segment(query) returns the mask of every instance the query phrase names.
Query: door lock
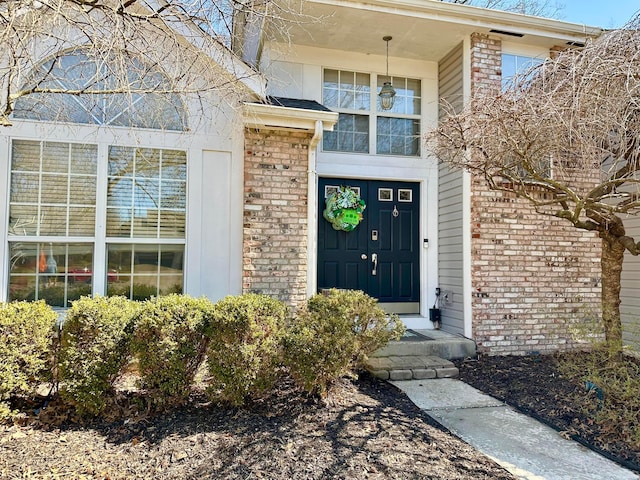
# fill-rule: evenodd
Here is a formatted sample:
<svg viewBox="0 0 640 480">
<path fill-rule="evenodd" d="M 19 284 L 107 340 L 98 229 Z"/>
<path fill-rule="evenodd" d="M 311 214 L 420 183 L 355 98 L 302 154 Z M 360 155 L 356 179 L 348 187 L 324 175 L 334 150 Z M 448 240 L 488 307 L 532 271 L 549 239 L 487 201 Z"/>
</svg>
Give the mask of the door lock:
<svg viewBox="0 0 640 480">
<path fill-rule="evenodd" d="M 368 258 L 366 254 L 362 253 L 364 254 L 361 254 L 361 258 L 362 260 L 366 260 Z"/>
<path fill-rule="evenodd" d="M 372 276 L 376 276 L 377 274 L 378 257 L 377 253 L 373 253 L 371 256 L 373 265 L 372 274 Z"/>
</svg>

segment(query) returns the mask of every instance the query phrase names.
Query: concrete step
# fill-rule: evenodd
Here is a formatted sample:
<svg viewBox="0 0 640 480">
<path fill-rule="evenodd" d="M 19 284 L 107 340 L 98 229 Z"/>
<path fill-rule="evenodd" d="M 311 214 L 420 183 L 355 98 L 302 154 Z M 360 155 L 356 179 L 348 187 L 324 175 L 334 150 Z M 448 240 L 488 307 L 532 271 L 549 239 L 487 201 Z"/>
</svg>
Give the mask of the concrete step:
<svg viewBox="0 0 640 480">
<path fill-rule="evenodd" d="M 456 378 L 459 374 L 458 369 L 451 361 L 434 356 L 389 356 L 385 357 L 373 357 L 368 359 L 366 363 L 366 368 L 375 376 L 384 380 L 417 380 L 441 378 Z"/>
<path fill-rule="evenodd" d="M 374 376 L 386 380 L 417 380 L 441 378 L 457 378 L 459 371 L 450 360 L 457 358 L 475 357 L 476 353 L 475 343 L 471 340 L 439 330 L 408 330 L 406 335 L 399 341 L 394 341 L 376 352 L 367 360 L 366 367 Z"/>
<path fill-rule="evenodd" d="M 407 334 L 402 340 L 389 342 L 385 347 L 375 352 L 372 357 L 434 356 L 449 360 L 454 359 L 472 357 L 476 357 L 476 349 L 475 342 L 467 338 L 445 332 L 441 330 L 431 330 L 413 329 L 407 331 Z"/>
</svg>

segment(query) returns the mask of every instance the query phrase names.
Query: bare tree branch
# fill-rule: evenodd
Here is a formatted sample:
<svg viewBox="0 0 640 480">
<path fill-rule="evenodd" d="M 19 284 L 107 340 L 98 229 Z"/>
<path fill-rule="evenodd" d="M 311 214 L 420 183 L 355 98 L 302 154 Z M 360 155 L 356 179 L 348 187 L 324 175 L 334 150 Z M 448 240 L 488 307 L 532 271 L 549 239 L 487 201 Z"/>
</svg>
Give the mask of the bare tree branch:
<svg viewBox="0 0 640 480">
<path fill-rule="evenodd" d="M 603 240 L 602 264 L 603 274 L 603 308 L 606 330 L 618 336 L 620 319 L 619 304 L 620 274 L 625 251 L 633 255 L 640 255 L 640 242 L 629 235 L 624 223 L 627 216 L 640 214 L 640 71 L 640 14 L 623 29 L 608 32 L 579 50 L 566 51 L 521 75 L 503 92 L 477 91 L 465 110 L 457 114 L 452 111 L 428 137 L 429 148 L 442 161 L 485 178 L 490 188 L 526 199 L 538 213 L 564 219 L 579 229 L 597 232 Z M 621 337 L 612 340 L 616 346 Z"/>
</svg>

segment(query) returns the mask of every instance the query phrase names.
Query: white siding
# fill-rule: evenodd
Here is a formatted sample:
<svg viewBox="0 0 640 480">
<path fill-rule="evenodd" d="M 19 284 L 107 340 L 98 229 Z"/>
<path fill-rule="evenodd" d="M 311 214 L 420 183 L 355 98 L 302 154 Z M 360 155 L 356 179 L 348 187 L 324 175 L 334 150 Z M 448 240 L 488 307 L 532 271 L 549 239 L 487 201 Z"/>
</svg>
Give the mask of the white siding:
<svg viewBox="0 0 640 480">
<path fill-rule="evenodd" d="M 636 350 L 640 350 L 640 257 L 625 253 L 622 276 L 621 305 L 621 311 L 623 323 L 623 335 L 625 343 L 632 344 Z M 630 218 L 625 224 L 630 235 L 637 239 L 640 237 L 640 217 Z"/>
<path fill-rule="evenodd" d="M 439 279 L 439 285 L 443 295 L 447 294 L 449 301 L 442 305 L 442 323 L 445 330 L 464 335 L 463 267 L 463 176 L 461 171 L 454 171 L 442 164 L 439 168 L 438 222 L 439 230 L 439 255 L 438 259 Z M 455 111 L 459 111 L 463 104 L 463 48 L 462 44 L 455 48 L 439 62 L 439 98 L 442 103 L 454 107 Z M 440 108 L 440 117 L 445 113 L 445 109 Z"/>
</svg>

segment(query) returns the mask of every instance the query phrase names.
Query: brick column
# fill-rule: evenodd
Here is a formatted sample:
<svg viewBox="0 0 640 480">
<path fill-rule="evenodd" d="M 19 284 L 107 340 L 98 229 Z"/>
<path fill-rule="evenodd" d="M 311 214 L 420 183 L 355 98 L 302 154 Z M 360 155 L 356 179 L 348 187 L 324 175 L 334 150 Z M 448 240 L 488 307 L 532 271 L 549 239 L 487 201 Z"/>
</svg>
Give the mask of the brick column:
<svg viewBox="0 0 640 480">
<path fill-rule="evenodd" d="M 548 216 L 537 214 L 527 201 L 519 199 L 511 194 L 489 190 L 485 180 L 476 176 L 472 181 L 471 204 L 472 325 L 474 338 L 480 351 L 495 354 L 524 354 L 536 351 L 543 353 L 575 347 L 570 324 L 598 314 L 600 307 L 600 241 L 595 234 L 575 229 L 567 222 Z M 497 91 L 501 88 L 501 41 L 497 38 L 477 34 L 471 36 L 472 90 L 483 93 Z M 585 175 L 585 184 L 590 179 Z"/>
<path fill-rule="evenodd" d="M 245 129 L 243 249 L 243 291 L 270 295 L 294 306 L 306 300 L 308 231 L 307 218 L 307 190 L 309 142 L 312 134 L 286 131 Z"/>
</svg>

